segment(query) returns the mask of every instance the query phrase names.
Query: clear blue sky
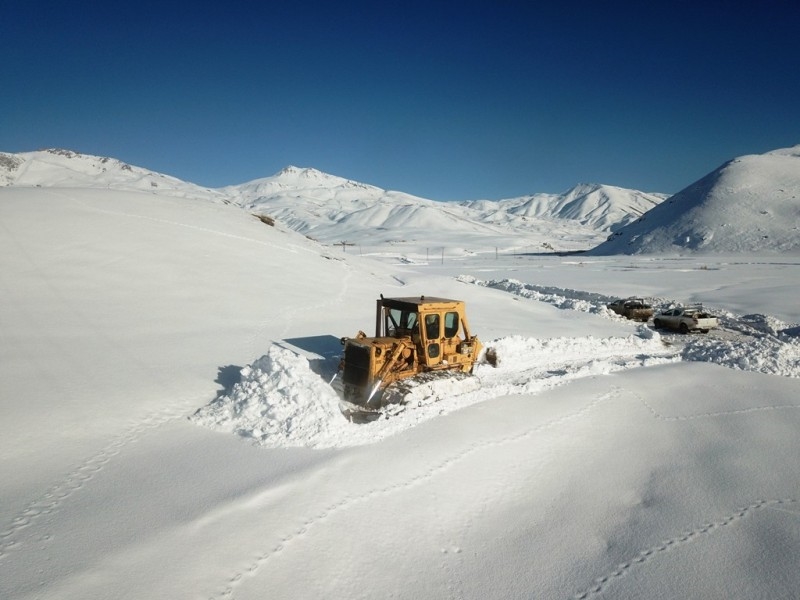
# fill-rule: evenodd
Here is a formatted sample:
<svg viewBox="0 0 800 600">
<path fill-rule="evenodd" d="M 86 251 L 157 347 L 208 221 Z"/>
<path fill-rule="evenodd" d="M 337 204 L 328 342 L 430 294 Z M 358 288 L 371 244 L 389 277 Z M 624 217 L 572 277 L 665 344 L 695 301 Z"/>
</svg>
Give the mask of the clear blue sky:
<svg viewBox="0 0 800 600">
<path fill-rule="evenodd" d="M 800 5 L 796 2 L 747 1 L 581 2 L 492 1 L 252 2 L 225 0 L 178 3 L 143 1 L 32 2 L 0 0 L 0 151 L 19 152 L 55 147 L 115 158 L 212 188 L 268 176 L 291 164 L 433 199 L 498 199 L 539 192 L 561 192 L 580 182 L 603 183 L 647 191 L 676 192 L 730 158 L 800 144 Z"/>
</svg>

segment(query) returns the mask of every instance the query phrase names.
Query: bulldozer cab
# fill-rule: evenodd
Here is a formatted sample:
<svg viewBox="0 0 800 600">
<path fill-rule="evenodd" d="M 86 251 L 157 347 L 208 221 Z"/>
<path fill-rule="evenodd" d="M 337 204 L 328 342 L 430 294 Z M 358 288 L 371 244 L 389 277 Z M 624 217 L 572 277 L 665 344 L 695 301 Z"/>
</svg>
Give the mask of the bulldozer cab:
<svg viewBox="0 0 800 600">
<path fill-rule="evenodd" d="M 448 358 L 460 354 L 460 344 L 469 338 L 469 334 L 463 302 L 441 298 L 382 298 L 378 300 L 376 323 L 376 337 L 411 338 L 417 350 L 418 360 L 430 368 L 447 362 Z"/>
<path fill-rule="evenodd" d="M 360 410 L 374 415 L 383 402 L 393 403 L 397 401 L 384 398 L 383 391 L 394 383 L 420 375 L 452 372 L 471 373 L 481 353 L 482 345 L 476 336 L 470 334 L 463 301 L 440 298 L 412 297 L 386 298 L 381 296 L 377 301 L 374 338 L 361 331 L 353 338 L 342 338 L 344 351 L 340 367 L 341 394 L 350 415 L 354 415 L 353 406 L 359 406 Z"/>
</svg>

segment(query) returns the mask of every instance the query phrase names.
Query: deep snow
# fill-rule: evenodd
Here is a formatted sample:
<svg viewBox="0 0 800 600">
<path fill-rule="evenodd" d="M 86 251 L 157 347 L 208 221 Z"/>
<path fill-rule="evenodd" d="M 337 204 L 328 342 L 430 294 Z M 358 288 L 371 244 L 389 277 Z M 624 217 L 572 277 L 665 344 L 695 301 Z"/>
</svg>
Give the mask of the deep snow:
<svg viewBox="0 0 800 600">
<path fill-rule="evenodd" d="M 235 207 L 200 199 L 102 188 L 0 188 L 0 491 L 0 598 L 177 598 L 792 598 L 800 587 L 800 444 L 800 355 L 798 349 L 800 259 L 792 256 L 648 257 L 572 257 L 502 254 L 433 261 L 400 262 L 395 254 L 367 258 L 319 244 L 282 227 L 268 227 Z M 338 338 L 368 327 L 379 294 L 452 296 L 466 300 L 473 330 L 500 350 L 500 366 L 477 369 L 481 387 L 364 427 L 340 419 L 326 383 L 338 359 Z M 706 336 L 662 333 L 608 314 L 606 299 L 636 294 L 664 303 L 702 301 L 722 318 L 723 328 Z"/>
</svg>

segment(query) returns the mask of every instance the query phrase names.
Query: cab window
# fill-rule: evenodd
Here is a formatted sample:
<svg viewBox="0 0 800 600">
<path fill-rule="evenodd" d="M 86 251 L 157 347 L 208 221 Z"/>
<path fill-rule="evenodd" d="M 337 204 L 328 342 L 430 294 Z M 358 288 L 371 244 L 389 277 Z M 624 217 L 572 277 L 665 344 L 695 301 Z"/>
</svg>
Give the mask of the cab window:
<svg viewBox="0 0 800 600">
<path fill-rule="evenodd" d="M 451 338 L 455 337 L 458 333 L 459 329 L 459 316 L 457 312 L 449 312 L 445 314 L 445 321 L 444 319 L 445 326 L 445 338 Z"/>
<path fill-rule="evenodd" d="M 397 309 L 390 309 L 387 314 L 387 329 L 388 335 L 393 336 L 399 333 L 404 334 L 413 333 L 417 325 L 418 315 L 416 312 L 404 311 Z"/>
<path fill-rule="evenodd" d="M 425 316 L 425 330 L 426 338 L 430 340 L 437 339 L 440 337 L 440 316 L 437 314 L 430 314 Z"/>
</svg>

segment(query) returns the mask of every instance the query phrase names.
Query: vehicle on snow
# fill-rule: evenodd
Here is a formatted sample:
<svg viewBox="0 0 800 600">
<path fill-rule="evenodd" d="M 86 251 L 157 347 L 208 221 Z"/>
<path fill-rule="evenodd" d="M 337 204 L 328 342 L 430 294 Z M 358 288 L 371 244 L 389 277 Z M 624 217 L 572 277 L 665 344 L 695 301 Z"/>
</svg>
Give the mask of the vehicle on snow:
<svg viewBox="0 0 800 600">
<path fill-rule="evenodd" d="M 607 305 L 607 308 L 617 314 L 632 320 L 647 322 L 653 316 L 654 311 L 651 305 L 646 303 L 644 299 L 635 297 L 631 297 L 624 299 L 619 299 Z"/>
<path fill-rule="evenodd" d="M 718 327 L 718 319 L 703 309 L 701 305 L 693 305 L 695 306 L 671 308 L 660 312 L 654 317 L 654 328 L 667 328 L 679 331 L 682 333 L 688 333 L 692 331 L 698 331 L 702 333 L 707 333 L 711 329 Z"/>
<path fill-rule="evenodd" d="M 477 336 L 470 332 L 463 301 L 434 297 L 409 297 L 385 298 L 381 295 L 376 304 L 376 329 L 374 337 L 368 337 L 362 330 L 354 337 L 341 338 L 344 350 L 336 378 L 342 401 L 342 411 L 352 420 L 372 420 L 381 414 L 383 408 L 389 404 L 404 404 L 403 393 L 390 394 L 392 384 L 421 376 L 427 379 L 436 374 L 470 374 L 479 358 L 483 347 Z M 410 382 L 406 381 L 402 389 L 408 389 Z M 489 352 L 489 361 L 493 360 L 493 353 Z"/>
</svg>

